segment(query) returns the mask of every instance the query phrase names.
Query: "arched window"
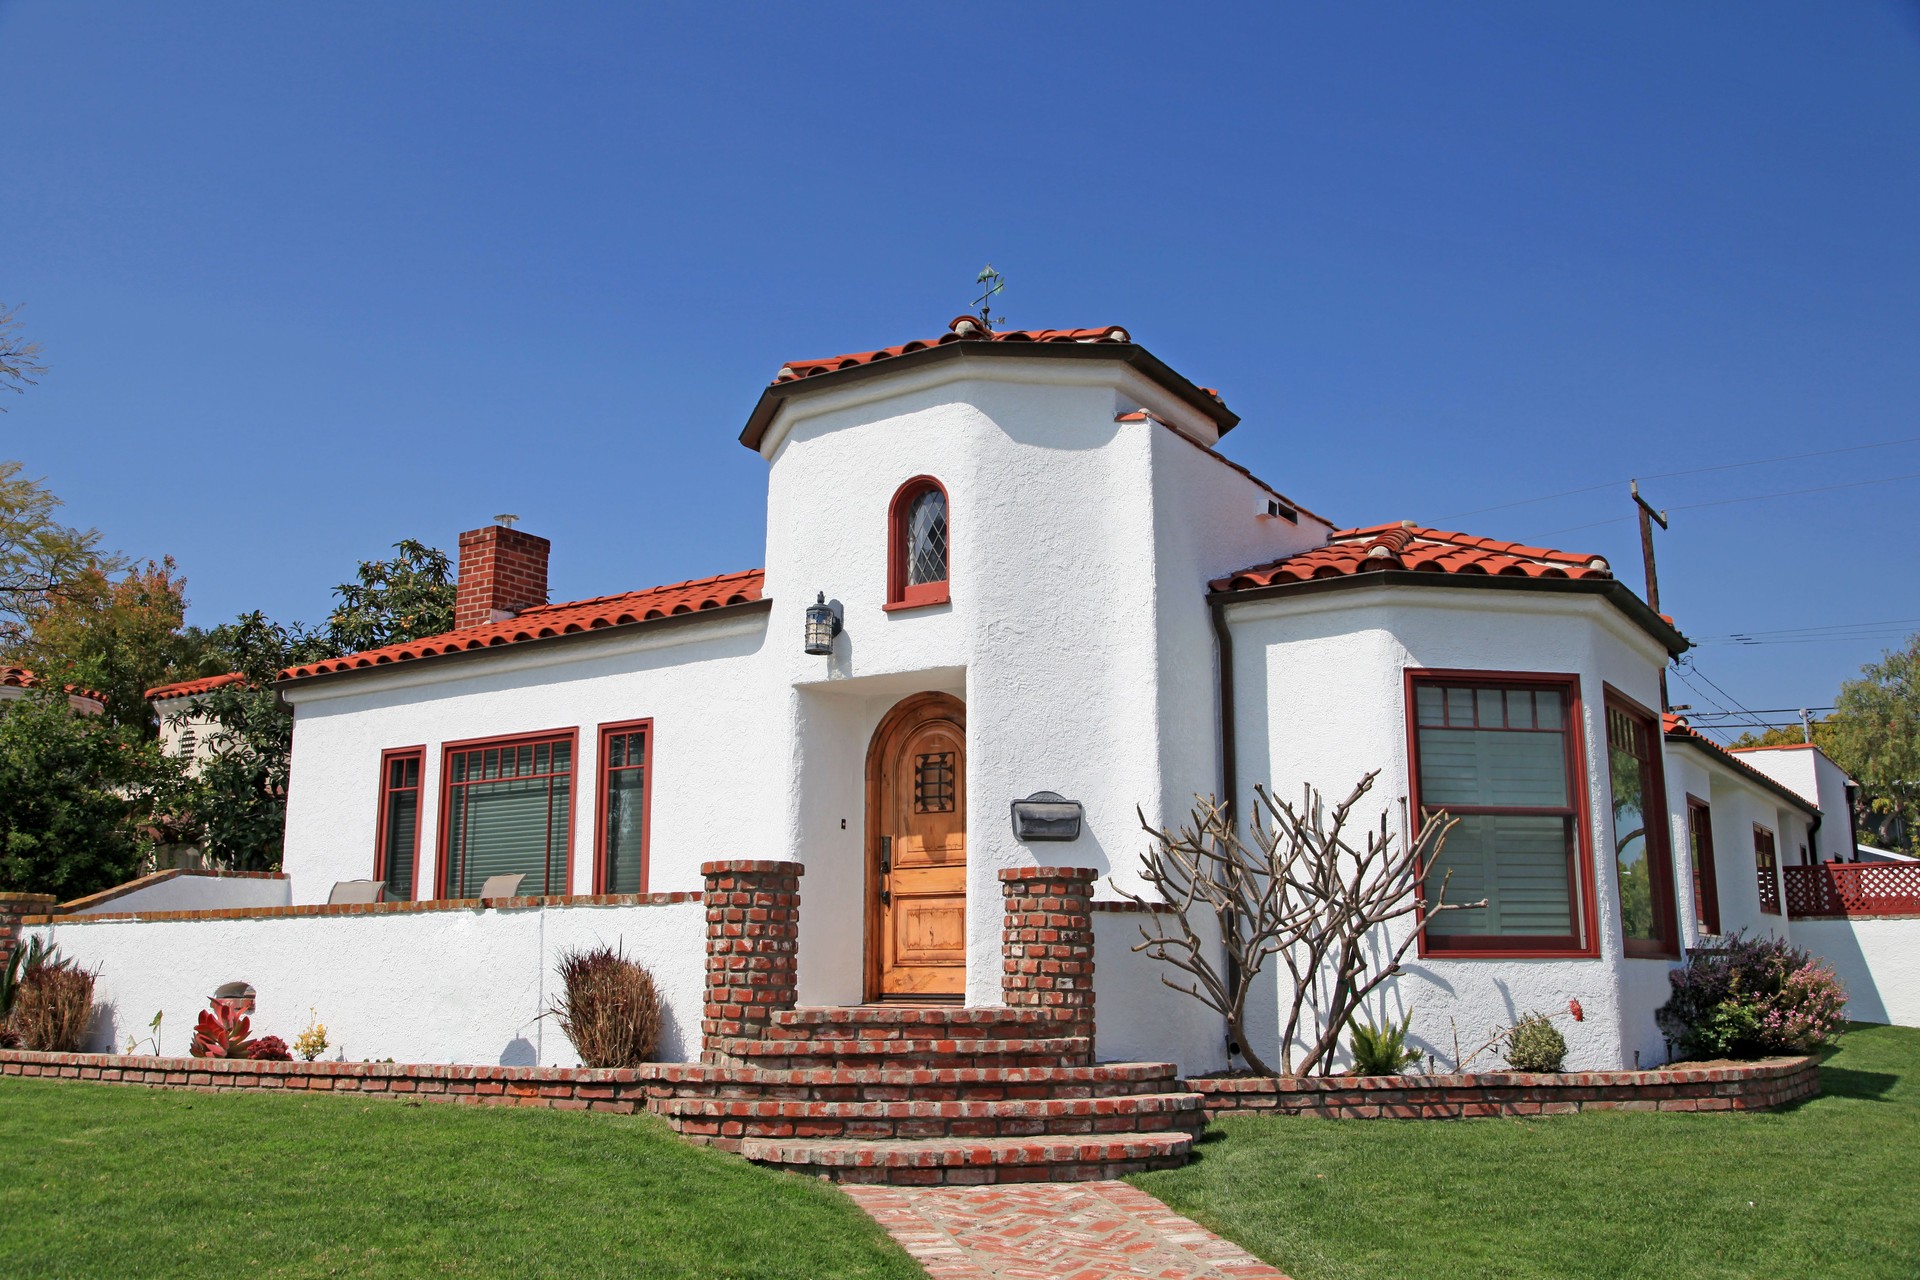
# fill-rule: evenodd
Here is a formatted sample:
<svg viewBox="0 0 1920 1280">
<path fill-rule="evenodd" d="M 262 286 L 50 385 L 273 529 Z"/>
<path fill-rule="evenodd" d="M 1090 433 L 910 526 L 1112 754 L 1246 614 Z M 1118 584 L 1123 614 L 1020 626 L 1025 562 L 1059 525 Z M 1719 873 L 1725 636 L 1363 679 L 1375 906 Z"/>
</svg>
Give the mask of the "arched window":
<svg viewBox="0 0 1920 1280">
<path fill-rule="evenodd" d="M 947 493 L 937 480 L 923 476 L 909 481 L 896 493 L 890 509 L 889 530 L 889 572 L 887 608 L 906 608 L 949 601 L 950 520 Z"/>
</svg>

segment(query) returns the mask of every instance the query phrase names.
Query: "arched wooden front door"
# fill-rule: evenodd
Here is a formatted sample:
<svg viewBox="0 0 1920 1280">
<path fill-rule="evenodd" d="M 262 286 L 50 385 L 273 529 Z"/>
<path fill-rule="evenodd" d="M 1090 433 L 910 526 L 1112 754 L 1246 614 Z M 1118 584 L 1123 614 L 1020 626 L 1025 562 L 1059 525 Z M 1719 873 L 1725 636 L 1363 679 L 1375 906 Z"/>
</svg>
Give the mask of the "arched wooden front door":
<svg viewBox="0 0 1920 1280">
<path fill-rule="evenodd" d="M 966 889 L 966 791 L 964 703 L 947 693 L 921 693 L 906 698 L 889 711 L 876 730 L 867 759 L 868 910 L 867 915 L 867 995 L 874 999 L 931 999 L 963 997 L 965 987 Z"/>
</svg>

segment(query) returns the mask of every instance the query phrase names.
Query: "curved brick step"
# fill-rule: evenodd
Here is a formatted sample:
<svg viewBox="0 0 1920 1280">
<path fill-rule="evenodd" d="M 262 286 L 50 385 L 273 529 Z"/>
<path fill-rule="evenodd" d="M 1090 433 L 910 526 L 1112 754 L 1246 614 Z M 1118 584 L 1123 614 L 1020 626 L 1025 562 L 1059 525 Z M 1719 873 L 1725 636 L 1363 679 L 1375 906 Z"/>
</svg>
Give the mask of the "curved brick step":
<svg viewBox="0 0 1920 1280">
<path fill-rule="evenodd" d="M 766 1138 L 845 1138 L 850 1139 L 1052 1137 L 1094 1134 L 1160 1133 L 1175 1130 L 1198 1131 L 1206 1122 L 1203 1098 L 1194 1093 L 1158 1093 L 1104 1097 L 926 1101 L 832 1102 L 742 1098 L 672 1098 L 655 1108 L 679 1131 L 691 1137 L 715 1139 Z"/>
<path fill-rule="evenodd" d="M 1169 1063 L 1109 1063 L 1085 1066 L 895 1068 L 816 1068 L 796 1070 L 775 1070 L 699 1064 L 661 1068 L 653 1097 L 725 1097 L 770 1100 L 861 1101 L 915 1101 L 1075 1098 L 1178 1092 L 1177 1067 Z"/>
<path fill-rule="evenodd" d="M 914 1185 L 1105 1180 L 1148 1169 L 1176 1167 L 1184 1162 L 1195 1138 L 1187 1131 L 1106 1136 L 975 1139 L 960 1138 L 875 1140 L 746 1138 L 740 1144 L 740 1154 L 758 1163 L 844 1182 Z"/>
<path fill-rule="evenodd" d="M 1086 1037 L 992 1039 L 937 1038 L 842 1039 L 791 1039 L 727 1038 L 711 1046 L 716 1062 L 775 1069 L 851 1068 L 1000 1066 L 1062 1066 L 1086 1061 L 1092 1046 Z"/>
<path fill-rule="evenodd" d="M 811 1006 L 775 1012 L 765 1034 L 768 1040 L 944 1039 L 959 1036 L 975 1039 L 1012 1039 L 1053 1034 L 1064 1022 L 1053 1010 L 1036 1008 L 911 1006 Z"/>
</svg>

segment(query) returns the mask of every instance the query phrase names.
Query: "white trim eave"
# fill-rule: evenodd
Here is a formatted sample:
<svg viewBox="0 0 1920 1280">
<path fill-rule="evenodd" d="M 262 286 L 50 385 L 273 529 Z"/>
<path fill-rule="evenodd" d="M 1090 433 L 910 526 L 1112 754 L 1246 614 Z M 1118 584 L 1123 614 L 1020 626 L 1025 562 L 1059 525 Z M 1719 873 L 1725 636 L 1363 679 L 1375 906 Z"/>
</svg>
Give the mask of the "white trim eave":
<svg viewBox="0 0 1920 1280">
<path fill-rule="evenodd" d="M 1379 608 L 1421 608 L 1486 614 L 1489 610 L 1488 593 L 1473 591 L 1470 586 L 1423 587 L 1387 581 L 1363 583 L 1338 591 L 1269 596 L 1243 601 L 1227 600 L 1224 609 L 1229 625 L 1284 617 Z M 1498 595 L 1498 611 L 1537 617 L 1560 616 L 1598 623 L 1607 633 L 1631 646 L 1657 667 L 1664 668 L 1668 657 L 1665 648 L 1599 595 L 1560 594 L 1545 590 L 1537 592 L 1506 591 Z"/>
<path fill-rule="evenodd" d="M 1027 360 L 1007 356 L 983 357 L 964 354 L 931 366 L 903 369 L 893 376 L 856 382 L 837 389 L 826 389 L 785 400 L 769 424 L 759 444 L 759 453 L 770 462 L 795 426 L 813 418 L 967 381 L 1110 389 L 1131 407 L 1149 408 L 1176 429 L 1209 449 L 1219 440 L 1217 427 L 1205 416 L 1132 367 L 1109 361 L 1065 361 L 1037 356 Z"/>
<path fill-rule="evenodd" d="M 606 634 L 582 633 L 404 661 L 384 667 L 358 669 L 285 683 L 279 687 L 283 701 L 297 705 L 469 679 L 477 675 L 512 674 L 601 659 L 613 655 L 644 652 L 767 632 L 769 612 L 761 608 L 748 616 L 705 621 L 692 614 L 658 620 L 683 624 L 658 628 L 644 623 L 606 629 Z"/>
</svg>

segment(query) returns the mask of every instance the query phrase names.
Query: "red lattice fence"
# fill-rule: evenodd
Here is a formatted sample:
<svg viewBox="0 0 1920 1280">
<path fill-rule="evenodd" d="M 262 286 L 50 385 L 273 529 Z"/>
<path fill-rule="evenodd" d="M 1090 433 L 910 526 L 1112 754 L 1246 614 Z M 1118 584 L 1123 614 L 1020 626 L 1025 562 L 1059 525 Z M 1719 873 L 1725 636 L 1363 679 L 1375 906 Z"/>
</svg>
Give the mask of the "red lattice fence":
<svg viewBox="0 0 1920 1280">
<path fill-rule="evenodd" d="M 1784 868 L 1788 914 L 1795 918 L 1826 917 L 1842 918 L 1911 915 L 1920 915 L 1920 863 L 1829 863 L 1812 866 L 1791 866 Z"/>
</svg>

